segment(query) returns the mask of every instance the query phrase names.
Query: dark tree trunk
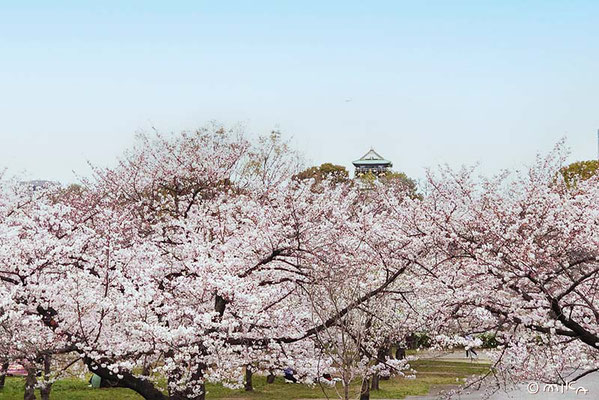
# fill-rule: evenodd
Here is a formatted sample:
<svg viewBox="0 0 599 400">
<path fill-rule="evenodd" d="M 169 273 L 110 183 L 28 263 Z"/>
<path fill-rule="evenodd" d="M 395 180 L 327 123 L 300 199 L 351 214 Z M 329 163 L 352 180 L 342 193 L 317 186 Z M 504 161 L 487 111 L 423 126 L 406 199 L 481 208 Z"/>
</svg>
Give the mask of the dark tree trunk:
<svg viewBox="0 0 599 400">
<path fill-rule="evenodd" d="M 36 376 L 36 372 L 37 372 L 35 368 L 28 368 L 27 371 L 27 376 L 25 382 L 24 400 L 36 400 L 35 391 L 35 387 L 37 380 Z"/>
<path fill-rule="evenodd" d="M 398 346 L 395 353 L 395 358 L 399 360 L 404 359 L 405 359 L 406 355 L 406 350 L 405 348 L 398 345 Z"/>
<path fill-rule="evenodd" d="M 115 381 L 117 386 L 128 388 L 136 392 L 146 400 L 165 400 L 168 398 L 147 379 L 141 379 L 136 377 L 132 374 L 127 372 L 122 372 L 123 378 L 120 379 L 109 370 L 102 367 L 91 359 L 87 357 L 83 357 L 82 361 L 88 367 L 89 371 L 100 376 L 102 380 Z M 59 314 L 53 308 L 45 309 L 38 304 L 37 311 L 42 317 L 44 324 L 54 330 L 58 325 L 53 317 Z M 25 400 L 32 400 L 36 398 L 33 397 Z M 106 360 L 108 364 L 111 360 Z"/>
<path fill-rule="evenodd" d="M 169 392 L 169 400 L 205 400 L 206 396 L 205 383 L 199 384 L 201 390 L 201 394 L 197 395 L 190 390 Z M 217 321 L 221 319 L 224 314 L 227 304 L 227 300 L 217 294 L 215 296 L 215 310 L 220 317 L 214 319 Z M 203 381 L 203 376 L 207 366 L 201 363 L 200 363 L 192 375 L 191 380 L 193 382 L 199 382 Z"/>
<path fill-rule="evenodd" d="M 376 374 L 372 377 L 371 386 L 371 390 L 377 391 L 375 390 L 380 390 L 380 378 L 378 374 Z"/>
<path fill-rule="evenodd" d="M 203 392 L 199 395 L 194 395 L 190 390 L 180 391 L 171 394 L 168 398 L 170 400 L 205 400 L 205 387 L 203 383 L 201 386 Z"/>
<path fill-rule="evenodd" d="M 50 400 L 50 394 L 52 386 L 52 383 L 49 382 L 49 376 L 51 372 L 51 356 L 46 354 L 43 358 L 43 376 L 44 384 L 40 391 L 42 400 Z"/>
<path fill-rule="evenodd" d="M 370 400 L 370 380 L 368 379 L 364 379 L 362 383 L 361 391 L 360 395 L 359 400 Z"/>
<path fill-rule="evenodd" d="M 206 394 L 205 386 L 204 384 L 200 384 L 202 393 L 198 395 L 195 395 L 191 390 L 177 391 L 170 394 L 168 398 L 170 400 L 205 400 L 205 392 Z"/>
<path fill-rule="evenodd" d="M 252 373 L 251 366 L 247 365 L 245 371 L 245 383 L 244 387 L 245 391 L 253 391 L 252 376 L 253 375 Z"/>
<path fill-rule="evenodd" d="M 5 383 L 6 373 L 8 369 L 9 365 L 9 364 L 7 361 L 0 366 L 1 371 L 0 372 L 0 390 L 4 387 Z"/>
<path fill-rule="evenodd" d="M 169 391 L 169 400 L 205 400 L 205 396 L 206 392 L 204 383 L 198 383 L 203 381 L 203 375 L 206 368 L 204 364 L 200 363 L 197 368 L 193 373 L 190 379 L 190 383 L 195 382 L 201 389 L 201 394 L 196 394 L 190 389 L 179 391 L 177 390 L 173 391 Z"/>
<path fill-rule="evenodd" d="M 409 349 L 415 349 L 418 347 L 417 344 L 417 339 L 415 334 L 413 333 L 411 333 L 405 337 L 405 339 L 406 347 Z"/>
<path fill-rule="evenodd" d="M 168 398 L 147 379 L 140 379 L 127 372 L 122 372 L 123 378 L 119 380 L 112 372 L 107 369 L 102 367 L 89 358 L 85 357 L 83 360 L 91 372 L 96 374 L 102 378 L 102 380 L 115 380 L 118 382 L 118 386 L 128 388 L 133 390 L 147 400 L 165 400 Z"/>
<path fill-rule="evenodd" d="M 386 359 L 389 354 L 391 346 L 387 344 L 383 344 L 377 351 L 377 363 L 382 363 L 386 362 Z M 377 373 L 372 377 L 371 388 L 373 390 L 380 390 L 380 380 L 388 380 L 389 376 L 388 375 L 381 377 Z"/>
<path fill-rule="evenodd" d="M 268 376 L 267 375 L 266 382 L 269 384 L 273 384 L 275 381 L 276 376 L 271 371 Z"/>
</svg>

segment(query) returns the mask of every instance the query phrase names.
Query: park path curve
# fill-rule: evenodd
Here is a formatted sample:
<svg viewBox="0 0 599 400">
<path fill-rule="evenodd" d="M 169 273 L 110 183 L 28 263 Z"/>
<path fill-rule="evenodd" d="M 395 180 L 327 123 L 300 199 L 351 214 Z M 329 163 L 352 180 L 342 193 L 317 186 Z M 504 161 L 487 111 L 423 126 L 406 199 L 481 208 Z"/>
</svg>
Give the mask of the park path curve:
<svg viewBox="0 0 599 400">
<path fill-rule="evenodd" d="M 588 391 L 585 395 L 582 391 L 577 394 L 575 392 L 564 390 L 563 394 L 559 388 L 554 388 L 554 392 L 548 392 L 548 389 L 544 389 L 544 384 L 537 382 L 530 382 L 526 384 L 519 385 L 517 389 L 509 392 L 502 391 L 494 393 L 488 400 L 582 400 L 586 399 L 591 400 L 595 400 L 599 399 L 599 373 L 595 373 L 587 376 L 572 384 L 574 388 L 582 387 Z M 457 395 L 452 399 L 461 400 L 477 400 L 486 399 L 484 390 L 465 394 Z M 423 396 L 408 396 L 404 400 L 436 400 L 440 398 L 438 392 Z"/>
</svg>

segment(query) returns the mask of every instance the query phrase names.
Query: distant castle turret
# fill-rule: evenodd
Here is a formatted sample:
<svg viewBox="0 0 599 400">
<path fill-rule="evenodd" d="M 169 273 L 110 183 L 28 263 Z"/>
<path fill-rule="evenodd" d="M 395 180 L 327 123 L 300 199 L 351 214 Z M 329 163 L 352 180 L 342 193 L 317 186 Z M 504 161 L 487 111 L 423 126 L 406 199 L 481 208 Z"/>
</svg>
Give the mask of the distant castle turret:
<svg viewBox="0 0 599 400">
<path fill-rule="evenodd" d="M 380 175 L 389 171 L 392 166 L 392 162 L 385 159 L 373 149 L 371 148 L 366 154 L 359 159 L 352 162 L 355 168 L 355 178 L 369 173 L 375 175 Z"/>
</svg>

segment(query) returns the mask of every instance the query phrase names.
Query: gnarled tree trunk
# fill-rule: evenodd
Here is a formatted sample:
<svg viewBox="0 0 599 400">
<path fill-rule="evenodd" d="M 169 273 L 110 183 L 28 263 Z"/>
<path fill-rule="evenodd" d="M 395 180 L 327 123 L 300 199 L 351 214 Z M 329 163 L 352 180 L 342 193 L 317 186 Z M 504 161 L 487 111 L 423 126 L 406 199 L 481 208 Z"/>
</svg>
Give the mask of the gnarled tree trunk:
<svg viewBox="0 0 599 400">
<path fill-rule="evenodd" d="M 191 382 L 195 382 L 200 388 L 201 393 L 197 394 L 193 389 L 189 388 L 182 390 L 171 390 L 169 387 L 169 400 L 205 400 L 206 396 L 205 384 L 199 382 L 203 382 L 203 375 L 206 368 L 206 364 L 200 363 L 190 378 Z"/>
<path fill-rule="evenodd" d="M 384 344 L 377 350 L 377 363 L 384 363 L 386 360 L 386 358 L 390 351 L 390 347 L 388 344 Z M 380 390 L 380 379 L 385 380 L 390 378 L 386 376 L 381 378 L 379 374 L 375 374 L 372 378 L 371 386 L 371 390 Z"/>
<path fill-rule="evenodd" d="M 247 365 L 245 371 L 245 383 L 244 387 L 245 391 L 253 391 L 252 376 L 253 374 L 250 365 Z"/>
<path fill-rule="evenodd" d="M 181 391 L 175 391 L 170 393 L 168 399 L 171 400 L 205 400 L 205 396 L 206 392 L 204 384 L 200 384 L 201 392 L 200 394 L 196 394 L 191 390 L 189 389 Z"/>
<path fill-rule="evenodd" d="M 406 350 L 405 348 L 398 345 L 397 349 L 396 347 L 395 358 L 399 360 L 405 359 L 406 355 Z"/>
<path fill-rule="evenodd" d="M 372 377 L 371 382 L 371 390 L 380 390 L 380 378 L 378 374 L 376 374 Z"/>
<path fill-rule="evenodd" d="M 103 368 L 92 360 L 90 358 L 84 357 L 83 361 L 87 365 L 89 370 L 104 379 L 109 380 L 115 380 L 118 382 L 118 386 L 128 388 L 133 390 L 147 400 L 166 400 L 167 398 L 159 389 L 155 387 L 153 383 L 146 379 L 141 379 L 136 377 L 130 373 L 126 372 L 121 373 L 123 377 L 119 379 L 110 371 L 106 368 Z"/>
<path fill-rule="evenodd" d="M 370 379 L 364 379 L 362 383 L 360 396 L 358 400 L 369 400 L 370 398 Z"/>
<path fill-rule="evenodd" d="M 9 366 L 9 364 L 8 362 L 4 362 L 0 367 L 0 390 L 4 387 L 5 383 L 6 374 Z"/>
<path fill-rule="evenodd" d="M 36 400 L 35 391 L 35 386 L 37 381 L 36 374 L 37 372 L 35 367 L 27 368 L 27 376 L 25 382 L 24 400 Z"/>
<path fill-rule="evenodd" d="M 50 394 L 52 386 L 52 383 L 49 382 L 50 378 L 49 376 L 51 372 L 51 355 L 43 355 L 43 377 L 44 383 L 40 390 L 42 400 L 50 400 Z"/>
</svg>

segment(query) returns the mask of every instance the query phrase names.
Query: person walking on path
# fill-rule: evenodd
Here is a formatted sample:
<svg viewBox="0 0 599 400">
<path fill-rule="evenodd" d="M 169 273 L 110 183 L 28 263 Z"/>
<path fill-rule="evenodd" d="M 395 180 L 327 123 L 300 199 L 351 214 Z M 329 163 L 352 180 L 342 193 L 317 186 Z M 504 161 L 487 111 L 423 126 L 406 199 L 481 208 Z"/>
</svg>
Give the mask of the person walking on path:
<svg viewBox="0 0 599 400">
<path fill-rule="evenodd" d="M 478 355 L 474 348 L 475 345 L 474 340 L 475 342 L 474 337 L 470 334 L 469 333 L 466 337 L 466 341 L 467 341 L 465 348 L 466 354 L 466 358 L 470 358 L 471 360 L 475 358 L 478 359 Z"/>
</svg>

